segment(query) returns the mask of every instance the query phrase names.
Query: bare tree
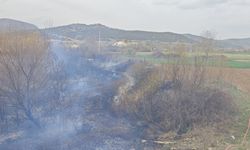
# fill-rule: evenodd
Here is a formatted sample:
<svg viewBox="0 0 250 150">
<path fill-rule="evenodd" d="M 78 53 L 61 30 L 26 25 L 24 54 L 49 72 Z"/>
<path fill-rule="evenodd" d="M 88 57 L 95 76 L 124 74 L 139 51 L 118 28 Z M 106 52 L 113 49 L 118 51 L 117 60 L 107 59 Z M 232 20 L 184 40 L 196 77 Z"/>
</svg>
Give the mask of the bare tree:
<svg viewBox="0 0 250 150">
<path fill-rule="evenodd" d="M 37 127 L 41 127 L 39 120 L 33 114 L 38 111 L 35 106 L 39 104 L 42 100 L 46 99 L 46 91 L 49 89 L 48 84 L 51 71 L 51 62 L 48 49 L 49 45 L 47 39 L 38 32 L 9 32 L 7 33 L 1 33 L 0 36 L 0 85 L 1 83 L 0 90 L 1 94 L 7 101 L 14 110 L 16 110 L 18 117 L 22 115 L 29 120 L 34 123 Z"/>
</svg>

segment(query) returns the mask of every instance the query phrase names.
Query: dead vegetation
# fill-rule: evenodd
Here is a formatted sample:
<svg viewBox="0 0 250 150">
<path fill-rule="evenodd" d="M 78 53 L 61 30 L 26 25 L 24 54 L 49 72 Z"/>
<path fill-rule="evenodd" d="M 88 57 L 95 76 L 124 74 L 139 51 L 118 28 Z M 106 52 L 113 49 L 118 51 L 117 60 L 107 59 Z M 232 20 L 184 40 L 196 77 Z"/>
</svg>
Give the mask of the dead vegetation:
<svg viewBox="0 0 250 150">
<path fill-rule="evenodd" d="M 209 55 L 210 47 L 205 44 L 206 48 L 201 57 L 198 52 L 193 58 L 191 64 L 186 62 L 191 60 L 187 58 L 186 47 L 183 45 L 177 45 L 172 53 L 179 56 L 171 59 L 171 64 L 163 65 L 158 65 L 142 63 L 136 64 L 130 68 L 129 73 L 134 80 L 134 84 L 130 87 L 119 91 L 118 93 L 124 93 L 119 95 L 119 101 L 114 104 L 114 109 L 119 112 L 122 112 L 140 121 L 140 125 L 146 127 L 144 134 L 144 138 L 156 139 L 161 133 L 173 132 L 177 135 L 182 135 L 185 133 L 198 127 L 207 127 L 226 122 L 231 120 L 236 109 L 231 95 L 225 91 L 221 83 L 223 73 L 219 66 L 223 64 L 222 60 L 217 60 L 216 68 L 216 72 L 214 72 L 214 67 L 209 66 Z M 199 51 L 202 47 L 202 46 L 198 47 Z"/>
<path fill-rule="evenodd" d="M 180 76 L 187 74 L 183 73 L 174 73 L 168 77 L 164 75 L 169 73 L 165 71 L 170 70 L 169 66 L 161 66 L 155 68 L 145 69 L 149 71 L 143 70 L 143 75 L 135 81 L 135 85 L 128 90 L 122 99 L 120 99 L 119 110 L 124 110 L 126 113 L 134 115 L 141 120 L 146 122 L 146 124 L 151 124 L 163 131 L 169 131 L 173 130 L 180 134 L 185 133 L 196 124 L 200 125 L 201 124 L 207 125 L 222 121 L 226 119 L 229 119 L 234 109 L 231 96 L 220 89 L 208 85 L 204 83 L 196 77 L 190 76 L 194 79 L 185 79 Z"/>
<path fill-rule="evenodd" d="M 38 31 L 22 31 L 18 32 L 0 32 L 0 85 L 1 83 L 0 92 L 0 110 L 1 128 L 7 131 L 9 125 L 13 128 L 18 126 L 26 120 L 30 121 L 37 127 L 41 128 L 42 126 L 40 118 L 42 114 L 48 110 L 43 107 L 43 103 L 60 98 L 56 94 L 59 90 L 59 78 L 55 75 L 58 69 L 49 51 L 49 43 L 47 37 Z"/>
</svg>

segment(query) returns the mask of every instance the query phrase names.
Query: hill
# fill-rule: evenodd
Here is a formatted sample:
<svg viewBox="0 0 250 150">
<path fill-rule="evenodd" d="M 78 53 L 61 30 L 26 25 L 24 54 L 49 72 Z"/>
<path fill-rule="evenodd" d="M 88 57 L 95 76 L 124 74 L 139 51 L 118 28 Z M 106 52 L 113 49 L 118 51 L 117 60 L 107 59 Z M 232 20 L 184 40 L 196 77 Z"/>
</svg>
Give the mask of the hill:
<svg viewBox="0 0 250 150">
<path fill-rule="evenodd" d="M 90 25 L 82 24 L 70 24 L 72 25 L 68 25 L 46 29 L 44 30 L 53 37 L 56 38 L 69 38 L 73 39 L 82 40 L 88 38 L 98 38 L 100 32 L 102 40 L 112 40 L 110 39 L 119 40 L 132 40 L 147 41 L 151 41 L 172 42 L 180 42 L 191 43 L 195 42 L 195 41 L 183 35 L 169 32 L 156 32 L 136 31 L 131 31 L 112 28 L 106 26 L 101 24 L 94 24 Z"/>
<path fill-rule="evenodd" d="M 52 38 L 57 39 L 65 40 L 66 39 L 80 40 L 89 39 L 98 39 L 99 33 L 101 34 L 101 40 L 103 41 L 116 40 L 123 40 L 146 41 L 161 42 L 174 43 L 178 42 L 192 44 L 197 43 L 205 39 L 204 37 L 190 34 L 180 34 L 169 32 L 153 32 L 133 30 L 129 31 L 130 30 L 126 30 L 111 28 L 101 24 L 93 24 L 89 25 L 83 24 L 69 24 L 71 25 L 67 25 L 45 29 L 43 30 L 48 33 Z M 250 49 L 250 38 L 246 38 L 244 39 L 235 39 L 217 40 L 215 41 L 216 45 L 217 48 L 226 49 Z"/>
<path fill-rule="evenodd" d="M 47 33 L 52 39 L 63 40 L 80 40 L 93 39 L 97 40 L 100 33 L 102 41 L 113 41 L 111 40 L 118 41 L 123 40 L 142 41 L 161 42 L 172 43 L 176 43 L 176 42 L 192 44 L 198 43 L 205 38 L 200 36 L 189 34 L 180 34 L 169 32 L 153 32 L 134 30 L 125 30 L 113 28 L 100 24 L 92 24 L 88 25 L 84 24 L 71 24 L 69 25 L 61 26 L 44 29 L 39 29 L 42 31 Z M 216 47 L 221 49 L 240 50 L 250 50 L 250 38 L 244 38 L 242 39 L 237 39 L 215 40 Z M 13 30 L 17 31 L 24 30 L 36 30 L 39 28 L 34 25 L 29 23 L 11 19 L 3 18 L 0 21 L 0 32 L 3 31 Z"/>
<path fill-rule="evenodd" d="M 1 19 L 0 17 L 0 30 L 1 32 L 5 31 L 3 32 L 10 31 L 19 31 L 34 30 L 38 30 L 38 26 L 37 28 L 35 25 L 28 23 L 16 20 L 4 18 Z"/>
</svg>

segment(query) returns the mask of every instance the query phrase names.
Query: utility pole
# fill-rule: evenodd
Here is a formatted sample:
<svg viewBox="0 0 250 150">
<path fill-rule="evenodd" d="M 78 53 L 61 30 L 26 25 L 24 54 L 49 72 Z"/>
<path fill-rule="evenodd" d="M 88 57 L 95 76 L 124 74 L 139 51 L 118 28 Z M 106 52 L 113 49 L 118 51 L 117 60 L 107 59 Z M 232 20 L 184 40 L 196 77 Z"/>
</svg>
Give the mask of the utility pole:
<svg viewBox="0 0 250 150">
<path fill-rule="evenodd" d="M 101 50 L 101 32 L 99 30 L 99 34 L 98 45 L 98 51 L 100 54 Z"/>
</svg>

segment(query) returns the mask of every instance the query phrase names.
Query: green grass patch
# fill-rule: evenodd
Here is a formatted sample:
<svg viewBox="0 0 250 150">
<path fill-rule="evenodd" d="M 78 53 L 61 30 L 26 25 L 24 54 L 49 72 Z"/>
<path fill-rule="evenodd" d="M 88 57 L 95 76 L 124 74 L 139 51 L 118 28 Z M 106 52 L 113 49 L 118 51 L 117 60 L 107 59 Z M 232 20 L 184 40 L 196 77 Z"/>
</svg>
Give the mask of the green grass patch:
<svg viewBox="0 0 250 150">
<path fill-rule="evenodd" d="M 226 62 L 226 66 L 228 67 L 235 68 L 246 68 L 244 69 L 250 68 L 250 61 L 243 61 L 233 60 L 229 60 Z"/>
<path fill-rule="evenodd" d="M 217 52 L 213 52 L 209 54 L 210 58 L 212 56 L 222 56 L 226 57 L 225 63 L 225 67 L 235 68 L 239 68 L 246 69 L 250 68 L 250 53 L 246 53 L 241 52 L 237 53 L 233 53 L 223 52 L 224 53 Z M 158 58 L 152 55 L 154 53 L 150 52 L 137 52 L 136 55 L 127 56 L 127 57 L 143 61 L 147 61 L 153 63 L 167 64 L 171 64 L 174 62 L 166 58 L 161 58 L 163 57 Z M 187 53 L 187 59 L 186 63 L 188 64 L 192 64 L 193 60 L 191 59 L 197 54 L 195 53 Z M 216 67 L 216 62 L 212 62 L 212 60 L 209 64 L 214 66 L 215 65 Z"/>
</svg>

